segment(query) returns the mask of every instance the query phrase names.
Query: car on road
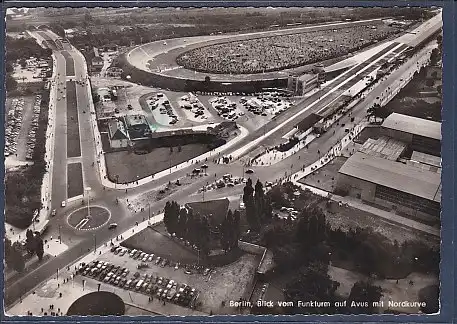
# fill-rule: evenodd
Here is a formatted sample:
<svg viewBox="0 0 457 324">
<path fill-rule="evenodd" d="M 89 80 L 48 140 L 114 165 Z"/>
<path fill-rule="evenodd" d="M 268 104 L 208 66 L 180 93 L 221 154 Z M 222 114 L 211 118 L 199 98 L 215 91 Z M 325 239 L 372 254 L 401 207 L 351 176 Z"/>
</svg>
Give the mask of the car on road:
<svg viewBox="0 0 457 324">
<path fill-rule="evenodd" d="M 61 207 L 66 207 L 66 201 L 62 201 L 61 203 Z"/>
<path fill-rule="evenodd" d="M 109 223 L 108 229 L 111 229 L 109 230 L 117 228 L 118 224 L 116 223 L 111 223 L 110 225 Z"/>
<path fill-rule="evenodd" d="M 55 216 L 56 214 L 56 209 L 53 209 L 51 213 L 51 216 Z"/>
<path fill-rule="evenodd" d="M 250 174 L 254 173 L 255 172 L 251 169 L 247 169 L 245 172 L 245 173 Z"/>
</svg>

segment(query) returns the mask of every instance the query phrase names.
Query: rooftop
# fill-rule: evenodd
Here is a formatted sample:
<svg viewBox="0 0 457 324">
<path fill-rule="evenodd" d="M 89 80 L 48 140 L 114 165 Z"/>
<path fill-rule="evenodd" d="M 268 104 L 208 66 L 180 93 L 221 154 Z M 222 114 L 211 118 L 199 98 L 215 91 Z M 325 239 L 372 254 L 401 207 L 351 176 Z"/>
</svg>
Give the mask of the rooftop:
<svg viewBox="0 0 457 324">
<path fill-rule="evenodd" d="M 338 172 L 343 174 L 373 183 L 394 189 L 433 201 L 440 202 L 441 198 L 441 177 L 439 173 L 424 170 L 398 162 L 393 161 L 378 157 L 369 155 L 359 152 L 357 152 L 348 159 Z"/>
<path fill-rule="evenodd" d="M 123 123 L 121 120 L 114 119 L 109 121 L 108 124 L 109 131 L 110 135 L 110 139 L 128 139 L 128 136 Z"/>
<path fill-rule="evenodd" d="M 298 77 L 299 80 L 305 82 L 306 82 L 313 79 L 317 77 L 317 75 L 316 74 L 306 73 L 307 74 L 303 74 Z"/>
<path fill-rule="evenodd" d="M 401 154 L 403 153 L 407 146 L 406 144 L 400 141 L 386 137 L 382 137 L 376 140 L 369 138 L 363 145 L 359 150 L 361 152 L 366 154 L 383 158 L 394 161 L 397 161 Z"/>
<path fill-rule="evenodd" d="M 411 160 L 416 161 L 420 163 L 429 165 L 441 168 L 441 158 L 428 154 L 416 151 L 413 151 L 411 158 Z"/>
<path fill-rule="evenodd" d="M 441 123 L 428 120 L 424 119 L 396 113 L 393 113 L 387 117 L 381 126 L 384 128 L 396 130 L 408 133 L 438 140 L 441 140 Z"/>
<path fill-rule="evenodd" d="M 128 127 L 140 125 L 148 125 L 148 123 L 146 119 L 143 115 L 126 115 L 125 117 Z"/>
</svg>

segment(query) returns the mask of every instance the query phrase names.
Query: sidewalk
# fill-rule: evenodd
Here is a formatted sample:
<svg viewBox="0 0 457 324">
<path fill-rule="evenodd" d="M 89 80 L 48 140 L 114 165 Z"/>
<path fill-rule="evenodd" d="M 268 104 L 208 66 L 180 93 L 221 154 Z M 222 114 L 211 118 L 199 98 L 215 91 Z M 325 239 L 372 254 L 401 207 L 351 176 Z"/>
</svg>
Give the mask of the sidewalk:
<svg viewBox="0 0 457 324">
<path fill-rule="evenodd" d="M 92 291 L 96 291 L 96 286 L 86 285 L 83 292 L 81 282 L 83 277 L 75 276 L 75 271 L 79 265 L 83 262 L 87 264 L 98 258 L 101 255 L 110 251 L 111 246 L 109 241 L 96 248 L 96 249 L 72 264 L 62 269 L 58 269 L 54 275 L 49 279 L 42 283 L 30 293 L 7 310 L 7 315 L 27 315 L 27 312 L 31 312 L 35 316 L 42 316 L 46 311 L 49 316 L 51 311 L 49 307 L 52 303 L 54 306 L 54 312 L 58 312 L 59 307 L 61 314 L 65 315 L 70 305 L 78 298 Z M 119 240 L 112 240 L 113 244 L 117 245 L 146 228 L 148 225 L 157 223 L 163 221 L 163 214 L 159 214 L 146 221 L 140 223 L 136 226 L 127 230 L 118 236 Z M 126 300 L 127 303 L 135 304 L 143 308 L 147 303 L 147 296 L 144 296 L 146 300 L 135 298 L 135 303 L 130 300 Z M 125 298 L 129 295 L 122 294 L 121 297 Z M 104 284 L 104 290 L 110 290 L 105 288 L 109 285 Z M 42 307 L 44 312 L 40 312 Z M 62 292 L 62 297 L 59 296 Z"/>
</svg>

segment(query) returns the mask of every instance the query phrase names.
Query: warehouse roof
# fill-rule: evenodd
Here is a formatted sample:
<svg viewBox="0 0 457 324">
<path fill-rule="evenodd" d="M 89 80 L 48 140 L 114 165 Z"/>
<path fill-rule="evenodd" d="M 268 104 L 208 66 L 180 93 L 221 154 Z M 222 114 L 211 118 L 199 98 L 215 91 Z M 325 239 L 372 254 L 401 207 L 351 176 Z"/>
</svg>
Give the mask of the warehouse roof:
<svg viewBox="0 0 457 324">
<path fill-rule="evenodd" d="M 428 120 L 424 119 L 396 113 L 391 113 L 385 120 L 382 125 L 383 128 L 391 129 L 401 131 L 407 133 L 418 135 L 428 138 L 436 139 L 437 140 L 441 140 L 441 123 Z"/>
<path fill-rule="evenodd" d="M 373 183 L 394 189 L 433 201 L 440 202 L 441 198 L 441 177 L 439 173 L 422 170 L 418 168 L 382 158 L 369 155 L 359 152 L 357 152 L 348 159 L 344 165 L 340 168 L 339 173 L 343 174 Z"/>
</svg>

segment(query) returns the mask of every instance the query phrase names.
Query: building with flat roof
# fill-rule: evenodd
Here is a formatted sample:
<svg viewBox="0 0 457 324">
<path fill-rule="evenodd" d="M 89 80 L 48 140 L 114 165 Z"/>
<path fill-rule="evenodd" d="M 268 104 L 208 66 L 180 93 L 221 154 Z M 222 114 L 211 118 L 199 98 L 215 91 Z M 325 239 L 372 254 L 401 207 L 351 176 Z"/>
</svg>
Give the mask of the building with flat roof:
<svg viewBox="0 0 457 324">
<path fill-rule="evenodd" d="M 148 122 L 145 117 L 146 116 L 140 115 L 125 115 L 124 117 L 127 130 L 129 134 L 130 139 L 134 140 L 135 139 L 139 139 L 150 138 L 151 133 L 151 129 Z"/>
<path fill-rule="evenodd" d="M 292 91 L 295 95 L 300 96 L 304 95 L 315 88 L 319 86 L 319 74 L 307 73 L 300 75 L 290 75 L 288 78 L 288 90 Z"/>
<path fill-rule="evenodd" d="M 441 123 L 428 120 L 396 113 L 393 113 L 386 118 L 381 127 L 380 134 L 406 143 L 411 146 L 411 150 L 437 156 L 441 156 Z"/>
<path fill-rule="evenodd" d="M 410 165 L 381 157 L 360 152 L 357 152 L 348 159 L 340 169 L 338 173 L 337 191 L 343 191 L 350 195 L 361 199 L 366 202 L 372 203 L 386 207 L 393 210 L 413 216 L 430 220 L 430 216 L 439 217 L 441 208 L 441 173 L 423 169 Z"/>
</svg>

